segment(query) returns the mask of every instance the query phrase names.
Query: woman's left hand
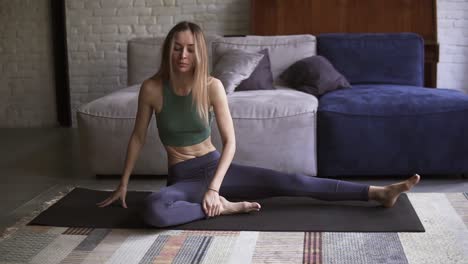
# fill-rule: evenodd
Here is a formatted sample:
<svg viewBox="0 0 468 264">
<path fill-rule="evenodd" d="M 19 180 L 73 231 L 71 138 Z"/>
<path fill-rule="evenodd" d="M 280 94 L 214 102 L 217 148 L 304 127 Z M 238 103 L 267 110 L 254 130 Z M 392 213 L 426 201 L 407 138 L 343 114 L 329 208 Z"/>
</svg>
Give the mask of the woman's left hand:
<svg viewBox="0 0 468 264">
<path fill-rule="evenodd" d="M 204 196 L 202 205 L 205 213 L 208 217 L 212 217 L 217 216 L 221 214 L 221 203 L 219 195 L 216 191 L 208 189 L 205 194 Z"/>
</svg>

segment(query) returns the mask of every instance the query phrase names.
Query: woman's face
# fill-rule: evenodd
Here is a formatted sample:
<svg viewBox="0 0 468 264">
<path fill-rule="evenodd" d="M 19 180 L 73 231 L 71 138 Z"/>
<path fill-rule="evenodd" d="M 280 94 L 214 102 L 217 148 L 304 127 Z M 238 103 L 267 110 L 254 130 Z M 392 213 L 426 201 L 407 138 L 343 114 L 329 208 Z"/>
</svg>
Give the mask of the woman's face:
<svg viewBox="0 0 468 264">
<path fill-rule="evenodd" d="M 175 72 L 182 73 L 192 72 L 194 68 L 195 63 L 195 48 L 193 34 L 188 30 L 186 31 L 182 31 L 175 34 L 174 43 L 174 47 L 172 53 L 172 64 Z"/>
</svg>

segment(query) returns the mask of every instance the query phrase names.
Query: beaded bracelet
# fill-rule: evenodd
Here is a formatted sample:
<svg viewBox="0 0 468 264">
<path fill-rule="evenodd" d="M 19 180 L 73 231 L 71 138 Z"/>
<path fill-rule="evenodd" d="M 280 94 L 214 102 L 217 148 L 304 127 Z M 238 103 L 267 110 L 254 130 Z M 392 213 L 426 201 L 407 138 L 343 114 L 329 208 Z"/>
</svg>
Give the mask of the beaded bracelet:
<svg viewBox="0 0 468 264">
<path fill-rule="evenodd" d="M 208 190 L 211 190 L 217 193 L 220 193 L 218 191 L 212 188 L 208 188 Z"/>
</svg>

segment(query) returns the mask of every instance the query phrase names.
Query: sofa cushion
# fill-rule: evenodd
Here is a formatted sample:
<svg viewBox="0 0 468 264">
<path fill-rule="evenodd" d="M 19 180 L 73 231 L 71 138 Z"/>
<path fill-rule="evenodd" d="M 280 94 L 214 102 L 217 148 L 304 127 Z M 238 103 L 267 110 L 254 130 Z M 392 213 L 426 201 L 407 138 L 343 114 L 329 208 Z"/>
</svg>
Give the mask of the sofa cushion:
<svg viewBox="0 0 468 264">
<path fill-rule="evenodd" d="M 236 154 L 233 161 L 239 164 L 262 167 L 290 173 L 299 173 L 316 176 L 316 112 L 318 104 L 317 97 L 285 88 L 285 90 L 268 90 L 246 91 L 237 92 L 227 97 L 236 133 Z M 127 144 L 134 126 L 138 98 L 139 84 L 119 90 L 81 106 L 77 111 L 77 117 L 80 136 L 80 145 L 92 171 L 97 174 L 119 174 L 123 169 Z M 159 139 L 156 118 L 151 118 L 145 144 L 133 171 L 134 174 L 167 174 L 167 157 L 165 149 Z M 216 122 L 212 122 L 212 141 L 217 149 L 222 149 L 222 142 Z"/>
<path fill-rule="evenodd" d="M 248 118 L 252 119 L 265 118 L 279 118 L 316 112 L 318 105 L 318 101 L 314 96 L 292 90 L 257 90 L 253 91 L 246 91 L 236 92 L 229 96 L 228 99 L 230 110 L 233 118 Z"/>
<path fill-rule="evenodd" d="M 77 110 L 77 119 L 80 138 L 80 147 L 83 158 L 88 161 L 89 167 L 94 174 L 120 174 L 124 169 L 126 148 L 134 126 L 140 85 L 138 84 L 130 87 L 118 90 L 107 95 L 80 106 Z M 150 174 L 163 175 L 167 174 L 167 155 L 165 150 L 157 135 L 156 119 L 152 118 L 149 125 L 146 140 L 138 159 L 135 164 L 132 174 Z"/>
<path fill-rule="evenodd" d="M 155 74 L 159 69 L 161 58 L 161 50 L 165 37 L 162 36 L 151 38 L 147 37 L 143 38 L 135 38 L 128 41 L 127 52 L 127 83 L 129 86 L 141 83 L 146 79 Z M 212 34 L 205 36 L 208 50 L 209 62 L 209 72 L 212 68 L 211 57 L 211 43 L 216 39 L 222 36 Z"/>
<path fill-rule="evenodd" d="M 271 71 L 270 59 L 269 58 L 268 49 L 264 49 L 258 53 L 260 53 L 264 55 L 255 69 L 249 77 L 241 82 L 235 89 L 236 93 L 237 91 L 260 90 L 271 90 L 276 88 L 273 85 L 273 79 Z"/>
<path fill-rule="evenodd" d="M 279 77 L 284 80 L 293 87 L 301 91 L 317 96 L 319 96 L 331 91 L 341 88 L 348 88 L 350 85 L 344 76 L 338 72 L 328 60 L 322 56 L 318 55 L 302 59 L 296 62 L 283 72 Z"/>
<path fill-rule="evenodd" d="M 138 95 L 141 85 L 137 84 L 126 88 L 121 89 L 106 95 L 81 106 L 78 108 L 78 112 L 102 118 L 135 118 L 138 104 Z"/>
<path fill-rule="evenodd" d="M 241 82 L 249 77 L 253 73 L 260 61 L 264 56 L 264 55 L 260 53 L 246 52 L 242 50 L 238 49 L 231 49 L 233 50 L 228 50 L 219 57 L 216 61 L 213 69 L 212 76 L 218 78 L 223 84 L 226 94 L 230 94 L 234 92 L 234 90 Z"/>
<path fill-rule="evenodd" d="M 316 112 L 318 101 L 314 96 L 294 90 L 282 90 L 260 90 L 235 92 L 228 97 L 229 108 L 233 119 L 236 137 L 236 152 L 233 162 L 246 165 L 266 168 L 291 173 L 299 173 L 312 176 L 316 176 Z M 222 149 L 222 141 L 216 122 L 213 122 L 212 135 L 212 140 L 217 149 Z"/>
<path fill-rule="evenodd" d="M 216 39 L 212 43 L 212 51 L 213 61 L 216 61 L 226 50 L 233 49 L 242 49 L 246 51 L 258 52 L 264 49 L 268 49 L 271 63 L 271 68 L 273 79 L 276 83 L 280 74 L 293 63 L 301 59 L 315 55 L 316 55 L 316 40 L 314 35 L 291 35 L 289 36 L 256 36 L 234 37 L 225 37 Z"/>
<path fill-rule="evenodd" d="M 412 33 L 387 33 L 389 34 L 377 33 L 355 34 L 349 33 L 336 33 L 332 34 L 322 34 L 317 37 L 317 53 L 327 58 L 339 72 L 343 74 L 351 84 L 393 84 L 422 86 L 424 81 L 424 47 L 423 40 L 419 35 Z"/>
<path fill-rule="evenodd" d="M 462 171 L 468 171 L 468 142 L 466 138 L 468 134 L 468 123 L 465 119 L 468 115 L 468 95 L 456 90 L 426 88 L 409 86 L 387 85 L 360 85 L 347 89 L 337 90 L 326 94 L 320 98 L 319 102 L 317 131 L 319 175 L 324 176 L 351 175 L 410 175 L 414 173 L 429 174 L 437 174 L 458 173 Z"/>
<path fill-rule="evenodd" d="M 293 90 L 261 90 L 237 92 L 227 97 L 232 118 L 247 118 L 251 119 L 264 118 L 279 118 L 309 113 L 315 113 L 318 106 L 318 100 L 313 96 Z M 134 85 L 129 87 L 119 90 L 81 106 L 78 110 L 81 113 L 103 118 L 135 118 L 137 107 L 140 85 Z"/>
<path fill-rule="evenodd" d="M 468 96 L 456 90 L 436 88 L 437 89 L 397 85 L 355 85 L 348 89 L 338 90 L 327 94 L 320 98 L 319 111 L 327 111 L 349 115 L 376 116 L 398 116 L 419 115 L 468 110 Z"/>
</svg>

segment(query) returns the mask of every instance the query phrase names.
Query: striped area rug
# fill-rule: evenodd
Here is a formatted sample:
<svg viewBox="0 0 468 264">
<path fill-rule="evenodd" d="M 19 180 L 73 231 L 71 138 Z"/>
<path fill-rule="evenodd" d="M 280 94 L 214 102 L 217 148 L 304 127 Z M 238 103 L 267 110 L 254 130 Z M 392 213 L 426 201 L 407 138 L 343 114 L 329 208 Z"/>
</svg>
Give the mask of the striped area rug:
<svg viewBox="0 0 468 264">
<path fill-rule="evenodd" d="M 442 263 L 468 263 L 468 193 L 408 193 L 409 197 L 426 230 L 426 233 L 358 233 L 336 232 L 243 232 L 179 230 L 65 228 L 61 227 L 23 226 L 8 236 L 0 239 L 0 263 L 8 264 L 19 263 L 80 263 L 84 264 L 107 263 L 208 263 L 282 263 Z"/>
</svg>

